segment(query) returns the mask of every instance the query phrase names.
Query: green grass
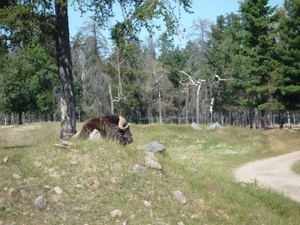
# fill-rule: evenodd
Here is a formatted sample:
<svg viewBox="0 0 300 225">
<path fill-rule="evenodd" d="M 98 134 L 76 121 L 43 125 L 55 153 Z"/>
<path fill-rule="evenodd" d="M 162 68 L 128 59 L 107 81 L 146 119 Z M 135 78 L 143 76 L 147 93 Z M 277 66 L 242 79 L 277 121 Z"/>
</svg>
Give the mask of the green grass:
<svg viewBox="0 0 300 225">
<path fill-rule="evenodd" d="M 59 123 L 39 123 L 28 125 L 0 128 L 0 169 L 1 173 L 0 190 L 0 221 L 4 224 L 96 224 L 118 224 L 124 220 L 128 220 L 128 224 L 177 224 L 180 220 L 185 224 L 298 224 L 300 220 L 300 204 L 289 199 L 269 189 L 262 188 L 255 184 L 237 183 L 233 176 L 233 169 L 246 162 L 299 150 L 300 132 L 288 130 L 275 130 L 261 131 L 235 127 L 227 127 L 222 130 L 209 131 L 203 126 L 201 131 L 192 130 L 188 125 L 131 125 L 134 141 L 130 146 L 124 146 L 108 141 L 97 142 L 81 140 L 75 140 L 70 148 L 57 148 L 53 145 L 59 142 Z M 141 147 L 153 141 L 160 141 L 168 149 L 164 154 L 155 154 L 163 168 L 162 170 L 147 169 L 142 173 L 133 173 L 133 165 L 138 164 L 143 165 L 145 155 Z M 47 199 L 47 206 L 42 209 L 35 208 L 34 201 L 41 194 Z M 64 191 L 59 200 L 53 199 L 49 193 L 49 188 L 59 187 Z M 183 205 L 173 197 L 173 192 L 179 190 L 187 197 L 187 204 Z M 123 218 L 112 218 L 110 212 L 116 209 L 123 211 Z M 12 197 L 8 195 L 8 188 L 17 188 Z M 6 164 L 1 160 L 8 154 L 12 157 Z M 95 180 L 101 184 L 96 188 L 92 186 Z M 14 178 L 13 174 L 22 175 L 21 179 Z M 150 202 L 152 206 L 145 206 L 144 201 Z"/>
<path fill-rule="evenodd" d="M 293 164 L 292 169 L 296 174 L 300 175 L 300 161 L 297 161 L 297 162 Z"/>
</svg>

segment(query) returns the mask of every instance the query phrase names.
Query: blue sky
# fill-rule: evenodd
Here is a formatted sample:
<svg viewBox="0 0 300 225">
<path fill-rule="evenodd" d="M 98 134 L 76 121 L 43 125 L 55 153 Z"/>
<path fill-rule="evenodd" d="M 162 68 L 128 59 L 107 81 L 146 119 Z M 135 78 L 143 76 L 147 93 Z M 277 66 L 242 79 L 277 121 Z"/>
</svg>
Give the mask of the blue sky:
<svg viewBox="0 0 300 225">
<path fill-rule="evenodd" d="M 210 1 L 202 0 L 193 0 L 193 6 L 192 11 L 195 13 L 191 14 L 185 13 L 183 9 L 181 11 L 182 16 L 180 21 L 182 25 L 181 29 L 185 28 L 188 30 L 192 25 L 193 21 L 199 18 L 206 19 L 210 20 L 214 22 L 219 15 L 224 15 L 228 14 L 232 12 L 236 13 L 239 8 L 239 0 L 208 0 Z M 84 26 L 84 22 L 91 21 L 88 14 L 81 16 L 80 11 L 74 11 L 72 5 L 69 8 L 69 20 L 70 36 L 73 37 L 78 32 L 79 28 Z M 276 6 L 280 7 L 283 6 L 284 0 L 270 0 L 268 5 L 272 6 Z M 182 38 L 178 38 L 174 41 L 176 41 L 178 45 L 185 45 L 186 40 Z M 144 40 L 148 34 L 143 32 L 140 36 L 140 39 Z M 103 35 L 108 35 L 108 31 L 103 31 Z M 155 38 L 159 37 L 159 33 L 155 34 Z"/>
</svg>

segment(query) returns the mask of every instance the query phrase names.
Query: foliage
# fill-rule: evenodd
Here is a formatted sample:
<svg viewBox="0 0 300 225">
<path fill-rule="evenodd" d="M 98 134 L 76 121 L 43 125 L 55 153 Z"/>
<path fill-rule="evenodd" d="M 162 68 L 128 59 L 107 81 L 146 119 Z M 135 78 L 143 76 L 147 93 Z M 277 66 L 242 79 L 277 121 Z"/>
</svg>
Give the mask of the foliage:
<svg viewBox="0 0 300 225">
<path fill-rule="evenodd" d="M 252 127 L 253 119 L 270 122 L 266 120 L 265 112 L 284 114 L 287 110 L 294 111 L 299 110 L 299 45 L 298 28 L 299 6 L 298 1 L 289 0 L 285 2 L 284 8 L 278 9 L 269 6 L 267 0 L 257 1 L 249 0 L 241 1 L 239 12 L 218 16 L 215 23 L 205 19 L 196 19 L 187 33 L 190 41 L 183 47 L 175 46 L 173 40 L 176 35 L 182 8 L 189 12 L 192 1 L 134 1 L 130 0 L 120 1 L 104 0 L 72 1 L 83 13 L 90 9 L 93 13 L 94 22 L 87 24 L 72 40 L 71 54 L 69 55 L 68 21 L 58 9 L 67 11 L 68 1 L 38 0 L 40 1 L 4 1 L 0 3 L 0 73 L 1 100 L 10 103 L 1 105 L 1 112 L 24 111 L 31 113 L 52 113 L 58 109 L 57 100 L 60 91 L 62 103 L 60 109 L 66 110 L 60 114 L 67 125 L 69 117 L 74 123 L 70 126 L 62 126 L 62 130 L 75 126 L 75 105 L 70 99 L 76 98 L 76 112 L 82 119 L 100 114 L 119 113 L 137 122 L 142 117 L 186 117 L 185 123 L 201 118 L 201 122 L 214 121 L 229 123 L 223 117 L 230 118 L 234 115 L 242 118 L 243 124 Z M 107 22 L 114 16 L 115 8 L 119 6 L 123 19 L 109 26 Z M 157 19 L 165 21 L 166 29 L 158 39 L 154 39 L 154 32 L 163 27 L 157 27 Z M 149 30 L 149 36 L 144 42 L 138 37 L 142 29 Z M 12 110 L 11 108 L 22 104 L 12 99 L 12 93 L 22 100 L 23 107 Z M 108 27 L 111 36 L 105 37 L 101 32 L 102 27 Z M 60 38 L 53 34 L 62 34 Z M 73 133 L 72 129 L 65 134 Z"/>
<path fill-rule="evenodd" d="M 247 0 L 241 3 L 240 8 L 242 20 L 241 21 L 241 25 L 244 31 L 242 34 L 242 46 L 241 53 L 251 58 L 250 78 L 249 82 L 245 82 L 244 89 L 248 99 L 253 102 L 255 107 L 259 107 L 261 109 L 266 108 L 262 105 L 269 105 L 267 103 L 270 96 L 269 86 L 271 79 L 271 75 L 275 68 L 276 63 L 272 56 L 275 50 L 275 43 L 274 28 L 272 25 L 278 22 L 278 16 L 275 12 L 275 7 L 268 6 L 268 0 L 257 1 Z"/>
<path fill-rule="evenodd" d="M 299 62 L 300 58 L 300 46 L 299 48 L 300 40 L 299 34 L 300 18 L 300 5 L 299 1 L 289 0 L 284 3 L 286 14 L 283 14 L 278 28 L 279 35 L 278 54 L 276 57 L 279 63 L 279 68 L 276 72 L 274 78 L 276 85 L 275 98 L 289 110 L 296 110 L 300 109 L 300 78 L 299 74 L 300 70 Z"/>
<path fill-rule="evenodd" d="M 56 107 L 54 96 L 54 89 L 58 84 L 55 68 L 55 64 L 53 58 L 38 44 L 33 43 L 27 45 L 24 49 L 20 49 L 9 55 L 5 58 L 3 58 L 3 67 L 1 71 L 2 77 L 2 81 L 0 85 L 1 101 L 1 111 L 8 113 L 16 113 L 20 115 L 21 113 L 30 111 L 33 113 L 37 113 L 47 111 L 51 113 Z"/>
</svg>

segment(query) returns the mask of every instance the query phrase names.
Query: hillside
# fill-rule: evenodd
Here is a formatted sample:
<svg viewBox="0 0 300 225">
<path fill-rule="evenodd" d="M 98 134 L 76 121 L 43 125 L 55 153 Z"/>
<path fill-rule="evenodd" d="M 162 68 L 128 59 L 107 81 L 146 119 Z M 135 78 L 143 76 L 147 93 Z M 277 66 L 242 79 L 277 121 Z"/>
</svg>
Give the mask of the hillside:
<svg viewBox="0 0 300 225">
<path fill-rule="evenodd" d="M 272 130 L 263 131 L 234 127 L 226 127 L 222 130 L 207 131 L 204 125 L 201 131 L 192 130 L 188 125 L 131 125 L 134 141 L 130 146 L 122 146 L 106 140 L 100 142 L 79 140 L 74 141 L 72 146 L 61 148 L 53 146 L 59 142 L 59 123 L 37 123 L 26 125 L 0 128 L 0 168 L 1 172 L 0 193 L 0 224 L 120 224 L 256 224 L 298 224 L 300 204 L 289 199 L 269 189 L 265 189 L 255 182 L 248 184 L 235 182 L 233 170 L 244 163 L 299 150 L 300 132 L 290 130 Z M 155 156 L 162 167 L 162 170 L 146 168 L 143 172 L 134 172 L 134 165 L 145 165 L 145 154 L 141 147 L 153 141 L 159 141 L 168 149 L 163 153 L 156 153 Z M 47 200 L 45 207 L 39 208 L 34 204 L 39 195 Z M 174 195 L 180 191 L 187 200 L 183 203 Z M 121 216 L 113 215 L 114 210 L 120 210 Z M 11 156 L 7 162 L 2 161 L 7 155 Z"/>
</svg>

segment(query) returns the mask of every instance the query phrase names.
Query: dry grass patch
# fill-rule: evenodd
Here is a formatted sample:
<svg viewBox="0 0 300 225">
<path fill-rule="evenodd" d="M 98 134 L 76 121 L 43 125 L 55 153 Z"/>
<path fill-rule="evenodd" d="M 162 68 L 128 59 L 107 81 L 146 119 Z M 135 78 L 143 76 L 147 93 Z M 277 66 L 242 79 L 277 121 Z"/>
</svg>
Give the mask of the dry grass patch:
<svg viewBox="0 0 300 225">
<path fill-rule="evenodd" d="M 20 126 L 0 129 L 0 158 L 1 181 L 0 186 L 0 221 L 4 224 L 111 224 L 118 224 L 126 219 L 129 224 L 176 224 L 181 221 L 186 224 L 297 224 L 300 219 L 299 213 L 300 205 L 271 190 L 238 183 L 233 178 L 232 169 L 245 162 L 282 153 L 286 150 L 277 147 L 289 142 L 299 146 L 299 133 L 287 131 L 267 132 L 227 126 L 224 130 L 207 131 L 204 125 L 201 131 L 192 130 L 188 125 L 131 125 L 134 141 L 130 146 L 124 146 L 105 140 L 100 142 L 81 140 L 75 140 L 72 146 L 65 148 L 57 148 L 53 145 L 58 142 L 60 123 L 39 123 L 37 129 L 32 129 L 36 125 Z M 163 170 L 147 169 L 141 173 L 133 173 L 134 164 L 145 165 L 145 155 L 141 147 L 153 141 L 160 141 L 168 150 L 164 153 L 155 155 L 162 166 Z M 42 195 L 48 200 L 45 208 L 39 209 L 33 204 L 38 195 Z M 180 190 L 186 197 L 187 203 L 183 204 L 174 197 L 175 190 Z M 63 190 L 63 195 L 53 197 L 48 190 L 57 186 Z M 109 213 L 116 209 L 122 210 L 123 214 L 121 218 L 113 218 Z M 3 163 L 2 159 L 8 155 L 12 156 L 8 163 Z M 9 193 L 9 188 L 15 188 L 15 192 Z M 19 174 L 21 178 L 14 178 L 13 174 Z M 289 146 L 294 149 L 298 147 Z"/>
</svg>

